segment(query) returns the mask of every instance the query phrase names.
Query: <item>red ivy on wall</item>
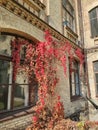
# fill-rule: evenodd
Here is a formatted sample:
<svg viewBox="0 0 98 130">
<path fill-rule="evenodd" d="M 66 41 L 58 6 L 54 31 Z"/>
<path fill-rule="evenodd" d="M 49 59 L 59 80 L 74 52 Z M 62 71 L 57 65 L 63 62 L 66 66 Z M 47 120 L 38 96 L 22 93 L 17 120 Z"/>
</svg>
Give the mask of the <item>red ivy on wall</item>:
<svg viewBox="0 0 98 130">
<path fill-rule="evenodd" d="M 80 60 L 80 64 L 83 64 L 84 60 L 84 56 L 81 50 L 78 48 L 75 52 L 75 53 L 79 59 Z"/>
<path fill-rule="evenodd" d="M 71 45 L 68 41 L 64 43 L 60 43 L 54 40 L 48 31 L 46 31 L 45 34 L 45 40 L 46 41 L 37 43 L 36 46 L 24 40 L 25 41 L 22 41 L 18 39 L 13 40 L 12 43 L 12 54 L 13 60 L 12 58 L 14 69 L 14 74 L 13 76 L 15 81 L 18 67 L 19 69 L 20 63 L 20 52 L 22 45 L 25 45 L 26 47 L 26 53 L 24 62 L 24 66 L 23 66 L 25 70 L 29 76 L 30 78 L 32 75 L 32 71 L 33 71 L 35 75 L 39 85 L 38 94 L 38 101 L 36 105 L 35 113 L 32 119 L 33 121 L 33 127 L 32 125 L 33 130 L 35 130 L 44 129 L 45 127 L 49 128 L 53 128 L 53 127 L 57 121 L 64 118 L 64 110 L 62 102 L 60 100 L 60 96 L 59 96 L 55 93 L 55 89 L 59 81 L 59 77 L 57 77 L 57 68 L 55 62 L 60 62 L 61 64 L 62 67 L 63 65 L 65 75 L 66 75 L 67 65 L 67 58 L 70 57 L 70 64 L 72 64 L 74 57 L 75 54 L 79 59 L 80 60 L 80 64 L 83 64 L 84 58 L 84 56 L 79 48 L 74 51 Z M 46 126 L 44 125 L 45 123 L 46 125 Z"/>
<path fill-rule="evenodd" d="M 13 68 L 14 72 L 13 70 L 13 80 L 16 80 L 16 77 L 17 71 L 20 66 L 20 53 L 22 45 L 26 45 L 27 43 L 27 41 L 25 40 L 21 40 L 17 38 L 13 39 L 11 42 L 12 52 L 12 56 Z"/>
</svg>

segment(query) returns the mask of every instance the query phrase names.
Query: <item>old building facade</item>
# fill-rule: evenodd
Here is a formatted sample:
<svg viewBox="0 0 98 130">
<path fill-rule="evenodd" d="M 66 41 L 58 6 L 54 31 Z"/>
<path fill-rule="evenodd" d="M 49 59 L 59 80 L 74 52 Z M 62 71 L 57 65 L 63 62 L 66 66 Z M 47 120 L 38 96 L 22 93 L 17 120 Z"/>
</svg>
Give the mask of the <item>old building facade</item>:
<svg viewBox="0 0 98 130">
<path fill-rule="evenodd" d="M 15 82 L 13 79 L 13 71 L 12 63 L 11 42 L 13 38 L 16 38 L 24 40 L 25 39 L 35 44 L 39 41 L 44 41 L 44 30 L 48 30 L 55 39 L 59 41 L 64 41 L 68 40 L 72 46 L 74 50 L 80 48 L 83 52 L 83 29 L 81 21 L 82 21 L 81 6 L 81 0 L 74 0 L 74 2 L 71 0 L 56 0 L 58 1 L 49 0 L 0 0 L 0 13 L 1 11 L 0 20 L 0 76 L 0 113 L 1 117 L 0 122 L 0 130 L 15 129 L 22 129 L 31 122 L 31 118 L 33 114 L 32 105 L 34 106 L 36 101 L 36 95 L 37 91 L 33 88 L 36 87 L 36 83 L 29 87 L 28 82 L 28 78 L 22 75 L 18 75 Z M 87 101 L 83 97 L 83 91 L 85 94 L 84 79 L 79 74 L 79 64 L 77 56 L 75 62 L 74 66 L 76 67 L 76 71 L 72 75 L 70 78 L 69 67 L 69 62 L 67 58 L 67 77 L 65 78 L 62 68 L 58 66 L 58 72 L 60 79 L 60 81 L 57 87 L 57 91 L 59 92 L 62 101 L 64 105 L 65 113 L 65 117 L 69 116 L 73 113 L 83 111 L 83 113 L 81 113 L 81 117 L 88 115 L 87 110 Z M 14 88 L 13 82 L 16 86 Z M 23 50 L 22 53 L 23 55 Z"/>
<path fill-rule="evenodd" d="M 98 78 L 97 74 L 98 64 L 98 2 L 97 0 L 91 1 L 93 0 L 83 0 L 82 3 L 82 11 L 83 21 L 84 37 L 84 44 L 86 60 L 87 60 L 88 82 L 89 89 L 88 90 L 88 95 L 93 101 L 97 106 L 98 104 L 98 87 L 97 82 Z M 94 108 L 92 104 L 90 104 L 90 114 L 93 115 L 91 114 L 96 114 L 96 109 Z"/>
</svg>

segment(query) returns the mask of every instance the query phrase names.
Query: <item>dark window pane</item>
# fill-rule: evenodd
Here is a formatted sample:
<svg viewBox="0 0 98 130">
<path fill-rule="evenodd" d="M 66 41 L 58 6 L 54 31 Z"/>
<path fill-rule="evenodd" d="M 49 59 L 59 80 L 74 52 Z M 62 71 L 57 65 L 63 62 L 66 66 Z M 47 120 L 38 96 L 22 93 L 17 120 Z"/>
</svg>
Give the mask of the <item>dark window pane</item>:
<svg viewBox="0 0 98 130">
<path fill-rule="evenodd" d="M 91 11 L 90 12 L 90 19 L 91 29 L 91 33 L 92 37 L 94 37 L 98 36 L 98 7 L 96 8 Z"/>
<path fill-rule="evenodd" d="M 97 19 L 92 19 L 91 22 L 91 32 L 93 37 L 96 36 L 98 36 L 98 19 L 96 18 Z"/>
<path fill-rule="evenodd" d="M 98 97 L 98 84 L 96 84 L 96 94 Z"/>
<path fill-rule="evenodd" d="M 80 95 L 80 88 L 79 84 L 76 84 L 76 94 L 77 96 Z"/>
<path fill-rule="evenodd" d="M 11 84 L 11 74 L 12 76 L 11 72 L 12 66 L 11 68 L 11 63 L 7 61 L 1 60 L 0 61 L 0 84 L 9 84 L 9 81 Z"/>
<path fill-rule="evenodd" d="M 98 72 L 98 61 L 97 61 L 95 62 L 94 63 L 94 72 Z"/>
<path fill-rule="evenodd" d="M 98 83 L 98 73 L 95 74 L 96 79 L 96 83 Z"/>
<path fill-rule="evenodd" d="M 63 7 L 64 5 L 63 14 L 63 19 L 64 25 L 66 25 L 71 29 L 74 31 L 74 23 L 75 25 L 74 18 L 74 8 L 73 7 L 68 0 L 63 0 Z"/>
<path fill-rule="evenodd" d="M 0 110 L 6 110 L 7 109 L 8 95 L 8 86 L 4 85 L 0 85 Z"/>
<path fill-rule="evenodd" d="M 76 68 L 75 74 L 75 78 L 76 90 L 76 95 L 79 95 L 80 94 L 80 90 L 79 77 L 78 68 L 78 64 L 76 62 L 75 67 L 76 67 L 75 70 Z"/>
<path fill-rule="evenodd" d="M 90 12 L 90 19 L 95 18 L 97 17 L 96 10 L 96 8 L 94 9 Z"/>
</svg>

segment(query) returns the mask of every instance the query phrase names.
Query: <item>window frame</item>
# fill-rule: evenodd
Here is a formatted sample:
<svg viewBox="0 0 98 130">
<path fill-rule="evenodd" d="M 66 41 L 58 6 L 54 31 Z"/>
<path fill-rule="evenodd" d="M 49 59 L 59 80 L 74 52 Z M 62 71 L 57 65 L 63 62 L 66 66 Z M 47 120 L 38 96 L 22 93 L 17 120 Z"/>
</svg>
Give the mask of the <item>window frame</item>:
<svg viewBox="0 0 98 130">
<path fill-rule="evenodd" d="M 25 99 L 27 101 L 24 101 L 24 105 L 20 107 L 14 107 L 14 93 L 15 89 L 13 88 L 15 88 L 15 84 L 16 84 L 12 76 L 11 80 L 11 84 L 10 83 L 6 84 L 8 83 L 3 84 L 8 87 L 9 89 L 10 84 L 11 86 L 11 92 L 10 99 L 9 103 L 7 99 L 7 105 L 6 109 L 2 108 L 4 109 L 0 109 L 0 113 L 5 113 L 9 111 L 13 111 L 22 109 L 30 107 L 31 105 L 34 106 L 36 101 L 35 102 L 36 98 L 34 101 L 34 103 L 32 103 L 31 95 L 31 91 L 33 91 L 33 89 L 35 93 L 34 87 L 35 84 L 37 84 L 38 87 L 38 84 L 36 83 L 35 82 L 34 80 L 34 84 L 32 81 L 33 85 L 32 84 L 28 82 L 29 83 L 22 83 L 24 84 L 20 83 L 18 84 L 21 85 L 28 85 L 28 98 L 27 98 L 25 94 L 25 97 L 26 98 L 28 99 Z M 8 61 L 12 63 L 12 54 L 11 56 L 7 55 L 9 56 L 2 54 L 0 54 L 0 60 Z M 11 72 L 13 76 L 13 72 L 14 72 L 13 69 L 14 68 L 12 64 L 11 71 Z M 15 35 L 12 35 L 6 34 L 6 36 L 10 36 L 15 37 Z M 24 60 L 21 56 L 21 61 L 25 61 Z M 17 36 L 20 38 L 21 38 L 21 36 Z M 4 85 L 2 84 L 0 84 L 0 86 Z M 3 42 L 1 41 L 0 41 L 1 43 Z M 10 93 L 8 92 L 7 92 L 8 94 Z M 5 35 L 4 33 L 3 35 Z M 24 92 L 25 93 L 25 89 Z M 10 46 L 10 43 L 9 44 Z M 31 86 L 33 87 L 30 87 Z M 37 90 L 36 91 L 37 93 Z"/>
<path fill-rule="evenodd" d="M 93 38 L 98 37 L 98 32 L 95 33 L 97 34 L 94 34 L 92 25 L 92 21 L 95 21 L 95 19 L 98 23 L 98 6 L 95 7 L 89 11 L 89 20 L 90 26 L 91 38 Z M 96 12 L 95 16 L 96 15 L 95 17 L 91 18 L 91 14 L 93 10 L 94 11 Z M 93 23 L 93 25 L 94 25 L 94 24 Z M 96 28 L 96 30 L 97 30 L 97 29 Z"/>
<path fill-rule="evenodd" d="M 95 93 L 96 95 L 94 96 L 98 97 L 97 87 L 98 83 L 96 81 L 96 74 L 98 74 L 98 71 L 95 72 L 94 67 L 94 65 L 97 61 L 98 63 L 98 60 L 94 61 L 93 62 L 93 67 L 94 79 L 95 89 Z"/>
<path fill-rule="evenodd" d="M 11 90 L 10 89 L 11 97 L 10 97 L 10 101 L 9 102 L 7 101 L 7 108 L 5 109 L 0 110 L 0 111 L 7 111 L 9 109 L 11 110 L 13 109 L 13 110 L 17 108 L 14 107 L 14 93 L 16 92 L 14 91 L 15 90 L 15 85 L 17 84 L 15 82 L 13 78 L 13 76 L 12 77 L 11 79 L 12 82 L 7 84 L 7 83 L 2 83 L 2 84 L 0 84 L 0 86 L 3 86 L 3 85 L 6 86 L 8 90 L 9 90 L 9 86 L 11 86 Z M 0 60 L 7 61 L 12 63 L 12 57 L 5 56 L 0 54 Z M 24 83 L 24 84 L 22 84 L 22 85 L 28 85 L 28 94 L 29 94 L 29 84 L 26 84 Z M 13 75 L 13 65 L 12 65 L 12 72 L 11 71 L 12 75 Z M 24 106 L 21 106 L 21 107 L 25 107 L 25 103 Z M 9 95 L 9 91 L 7 93 Z M 28 104 L 29 104 L 29 100 L 28 100 Z M 19 85 L 21 85 L 20 83 Z M 24 100 L 26 100 L 25 98 Z M 8 106 L 10 106 L 10 108 Z M 24 101 L 25 102 L 25 101 Z M 10 103 L 10 104 L 9 103 Z M 8 105 L 9 104 L 9 105 Z"/>
<path fill-rule="evenodd" d="M 73 14 L 71 14 L 71 13 L 67 8 L 64 2 L 63 0 L 62 2 L 64 14 L 63 17 L 63 25 L 65 25 L 71 29 L 73 31 L 75 31 L 75 11 L 73 7 L 68 0 L 66 0 L 66 3 L 71 7 L 69 8 L 73 10 Z M 65 15 L 66 13 L 66 17 Z M 69 19 L 71 20 L 68 20 Z"/>
<path fill-rule="evenodd" d="M 78 66 L 77 71 L 75 67 L 74 69 L 72 66 L 72 69 L 69 61 L 69 75 L 70 89 L 70 97 L 71 101 L 77 100 L 77 99 L 81 97 L 81 91 L 80 78 L 79 69 L 80 71 L 80 62 L 76 59 L 74 59 L 72 63 L 72 64 L 76 62 Z M 72 94 L 72 88 L 73 90 L 72 86 L 73 82 L 72 84 L 72 72 L 74 72 L 74 86 L 75 88 L 74 87 L 75 93 L 75 95 Z M 78 74 L 78 85 L 79 93 L 77 96 L 76 91 L 76 83 L 77 85 L 76 81 L 75 77 L 77 77 L 75 75 Z M 69 60 L 70 62 L 70 57 Z"/>
</svg>

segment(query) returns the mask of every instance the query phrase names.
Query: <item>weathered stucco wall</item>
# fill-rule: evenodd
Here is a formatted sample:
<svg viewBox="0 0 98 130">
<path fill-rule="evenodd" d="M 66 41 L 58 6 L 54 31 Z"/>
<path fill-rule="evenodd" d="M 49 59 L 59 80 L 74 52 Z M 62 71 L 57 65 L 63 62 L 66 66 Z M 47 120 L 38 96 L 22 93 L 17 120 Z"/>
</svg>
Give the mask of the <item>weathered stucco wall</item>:
<svg viewBox="0 0 98 130">
<path fill-rule="evenodd" d="M 82 11 L 83 21 L 84 37 L 84 43 L 85 49 L 90 49 L 87 52 L 87 65 L 88 75 L 89 85 L 90 89 L 91 97 L 96 104 L 98 104 L 98 97 L 96 97 L 96 91 L 95 78 L 93 64 L 94 61 L 98 60 L 98 37 L 96 37 L 92 38 L 91 35 L 91 29 L 90 24 L 89 11 L 95 7 L 98 6 L 98 0 L 82 0 Z M 89 111 L 90 109 L 90 114 L 92 114 L 92 115 L 96 113 L 96 110 L 90 102 L 89 106 L 90 104 Z"/>
<path fill-rule="evenodd" d="M 93 0 L 84 0 L 80 1 L 82 2 L 82 12 L 83 20 L 84 32 L 84 36 L 85 48 L 88 48 L 93 47 L 97 45 L 98 45 L 98 39 L 97 42 L 95 42 L 96 38 L 91 38 L 91 31 L 90 24 L 89 15 L 89 11 L 95 7 L 98 6 L 98 1 L 96 0 L 91 1 Z"/>
<path fill-rule="evenodd" d="M 50 6 L 49 11 L 49 25 L 53 27 L 61 33 L 63 33 L 62 30 L 62 4 L 61 0 L 58 0 L 58 3 L 57 1 L 49 0 L 49 8 Z"/>
<path fill-rule="evenodd" d="M 44 39 L 44 32 L 40 29 L 26 21 L 21 18 L 20 18 L 11 12 L 2 7 L 0 7 L 0 29 L 3 29 L 3 31 L 8 29 L 9 33 L 10 32 L 12 28 L 14 32 L 12 33 L 20 34 L 21 31 L 21 37 L 22 35 L 24 36 L 28 38 L 28 37 L 32 37 L 32 41 L 34 38 L 34 40 L 39 41 L 43 41 Z M 75 112 L 80 109 L 84 109 L 88 106 L 86 106 L 86 101 L 83 99 L 79 99 L 75 101 L 71 102 L 70 97 L 70 93 L 69 76 L 69 71 L 67 66 L 67 76 L 64 75 L 63 68 L 60 67 L 62 66 L 58 66 L 58 73 L 60 77 L 60 82 L 59 82 L 57 91 L 58 91 L 61 97 L 61 99 L 63 102 L 65 110 L 65 116 L 67 116 Z M 60 32 L 62 33 L 62 23 L 61 6 L 61 2 L 62 1 L 58 0 L 58 3 L 55 1 L 50 0 L 50 20 L 49 24 Z M 5 127 L 7 122 L 4 122 L 4 124 L 2 122 L 2 126 L 0 123 L 0 128 L 3 128 L 3 130 L 8 130 Z M 26 117 L 22 117 L 18 119 L 23 121 Z M 16 119 L 15 120 L 11 120 L 12 122 L 17 122 Z M 10 123 L 9 129 L 12 128 Z M 85 112 L 84 115 L 87 115 Z M 15 123 L 13 123 L 14 126 Z M 30 119 L 31 121 L 31 118 Z M 4 126 L 4 129 L 3 127 Z"/>
</svg>

